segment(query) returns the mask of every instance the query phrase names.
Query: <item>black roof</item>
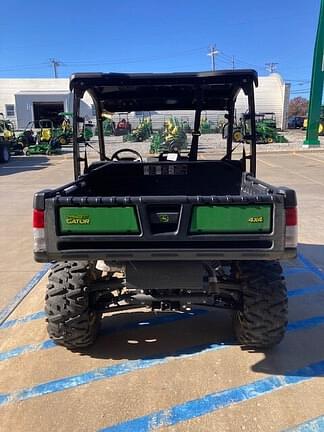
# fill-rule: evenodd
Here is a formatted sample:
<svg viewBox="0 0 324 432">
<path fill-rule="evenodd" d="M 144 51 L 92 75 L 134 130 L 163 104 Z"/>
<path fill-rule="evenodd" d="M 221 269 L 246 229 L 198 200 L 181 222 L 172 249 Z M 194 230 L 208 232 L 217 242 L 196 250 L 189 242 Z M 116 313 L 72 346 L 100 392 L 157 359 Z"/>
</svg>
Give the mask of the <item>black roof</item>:
<svg viewBox="0 0 324 432">
<path fill-rule="evenodd" d="M 81 97 L 87 91 L 100 102 L 101 108 L 111 112 L 126 111 L 147 111 L 158 110 L 195 109 L 199 108 L 203 110 L 210 109 L 221 110 L 229 108 L 236 98 L 241 89 L 246 93 L 250 92 L 253 85 L 258 86 L 257 72 L 253 70 L 223 70 L 225 71 L 206 72 L 162 73 L 78 73 L 71 76 L 69 89 L 78 91 Z"/>
</svg>

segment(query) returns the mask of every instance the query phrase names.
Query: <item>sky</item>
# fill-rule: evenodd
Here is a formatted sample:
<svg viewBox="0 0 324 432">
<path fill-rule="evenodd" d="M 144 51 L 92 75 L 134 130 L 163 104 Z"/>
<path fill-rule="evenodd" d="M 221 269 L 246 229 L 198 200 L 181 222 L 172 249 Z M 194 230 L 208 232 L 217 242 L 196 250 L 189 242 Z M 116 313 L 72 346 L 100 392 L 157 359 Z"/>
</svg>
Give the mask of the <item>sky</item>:
<svg viewBox="0 0 324 432">
<path fill-rule="evenodd" d="M 292 96 L 309 96 L 313 54 L 319 13 L 320 0 L 271 0 L 267 2 L 260 0 L 229 1 L 209 0 L 163 0 L 113 1 L 55 0 L 11 0 L 0 25 L 0 78 L 53 77 L 53 70 L 50 60 L 55 58 L 61 64 L 58 68 L 58 77 L 68 77 L 74 72 L 156 72 L 199 71 L 211 69 L 211 58 L 206 54 L 212 45 L 217 48 L 216 69 L 228 69 L 237 68 L 254 68 L 262 76 L 270 74 L 265 67 L 265 63 L 277 63 L 277 72 L 292 84 Z"/>
</svg>

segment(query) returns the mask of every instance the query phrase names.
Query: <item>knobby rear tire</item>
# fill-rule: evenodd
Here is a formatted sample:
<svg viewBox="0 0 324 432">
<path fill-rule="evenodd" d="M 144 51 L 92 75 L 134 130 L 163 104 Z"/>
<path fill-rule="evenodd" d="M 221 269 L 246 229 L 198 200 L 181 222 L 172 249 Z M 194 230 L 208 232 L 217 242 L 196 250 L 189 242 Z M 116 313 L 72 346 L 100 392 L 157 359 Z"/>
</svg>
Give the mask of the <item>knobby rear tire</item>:
<svg viewBox="0 0 324 432">
<path fill-rule="evenodd" d="M 91 309 L 89 302 L 89 284 L 91 281 L 91 273 L 88 262 L 59 262 L 53 266 L 50 272 L 45 301 L 45 310 L 47 317 L 47 328 L 49 336 L 56 344 L 65 346 L 70 349 L 75 349 L 90 346 L 95 340 L 100 327 L 101 319 L 101 313 Z"/>
<path fill-rule="evenodd" d="M 260 261 L 246 262 L 242 261 L 237 264 L 236 270 L 238 272 L 242 287 L 243 305 L 243 309 L 234 313 L 234 329 L 238 342 L 243 345 L 255 348 L 269 348 L 281 342 L 284 336 L 288 320 L 288 308 L 287 291 L 279 262 L 275 261 Z"/>
</svg>

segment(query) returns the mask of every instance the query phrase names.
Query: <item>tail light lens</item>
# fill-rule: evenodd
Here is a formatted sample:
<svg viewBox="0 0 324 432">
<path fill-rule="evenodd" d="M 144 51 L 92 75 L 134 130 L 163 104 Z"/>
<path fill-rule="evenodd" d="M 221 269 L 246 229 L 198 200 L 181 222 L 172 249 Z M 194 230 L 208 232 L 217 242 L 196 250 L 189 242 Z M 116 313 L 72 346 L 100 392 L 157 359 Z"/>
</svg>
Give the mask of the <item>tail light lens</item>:
<svg viewBox="0 0 324 432">
<path fill-rule="evenodd" d="M 45 223 L 44 214 L 44 210 L 33 209 L 33 228 L 34 246 L 33 248 L 34 252 L 42 252 L 46 251 L 45 234 L 45 229 L 44 231 Z"/>
<path fill-rule="evenodd" d="M 285 243 L 285 247 L 288 248 L 295 248 L 297 247 L 298 239 L 297 212 L 297 207 L 292 207 L 290 208 L 286 208 L 286 220 L 285 224 L 286 226 Z"/>
<path fill-rule="evenodd" d="M 296 226 L 297 224 L 297 207 L 293 207 L 291 208 L 287 208 L 286 211 L 286 226 Z"/>
<path fill-rule="evenodd" d="M 33 209 L 33 228 L 44 228 L 44 210 Z"/>
</svg>

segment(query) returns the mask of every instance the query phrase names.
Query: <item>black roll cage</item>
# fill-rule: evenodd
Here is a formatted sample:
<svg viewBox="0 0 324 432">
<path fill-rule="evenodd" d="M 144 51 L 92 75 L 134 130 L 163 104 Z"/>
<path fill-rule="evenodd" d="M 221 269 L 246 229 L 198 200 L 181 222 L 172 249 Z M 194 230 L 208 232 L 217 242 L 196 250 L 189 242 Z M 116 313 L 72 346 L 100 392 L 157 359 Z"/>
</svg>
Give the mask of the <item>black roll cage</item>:
<svg viewBox="0 0 324 432">
<path fill-rule="evenodd" d="M 225 71 L 156 74 L 86 73 L 73 74 L 70 79 L 70 89 L 73 95 L 73 140 L 74 174 L 76 180 L 81 174 L 81 161 L 78 137 L 78 126 L 80 111 L 80 101 L 86 91 L 90 94 L 95 108 L 99 143 L 99 153 L 101 162 L 107 160 L 104 141 L 102 112 L 106 110 L 111 112 L 128 111 L 140 111 L 189 109 L 195 111 L 194 127 L 192 134 L 192 142 L 188 156 L 190 160 L 197 160 L 199 143 L 201 112 L 205 110 L 226 110 L 228 114 L 228 127 L 226 151 L 225 159 L 230 160 L 232 156 L 232 139 L 235 117 L 235 104 L 240 89 L 248 98 L 248 108 L 251 124 L 251 130 L 248 139 L 250 146 L 250 154 L 246 158 L 250 160 L 250 172 L 254 177 L 256 173 L 256 136 L 254 86 L 258 85 L 257 73 L 253 70 L 237 70 L 233 71 L 223 70 Z"/>
</svg>

